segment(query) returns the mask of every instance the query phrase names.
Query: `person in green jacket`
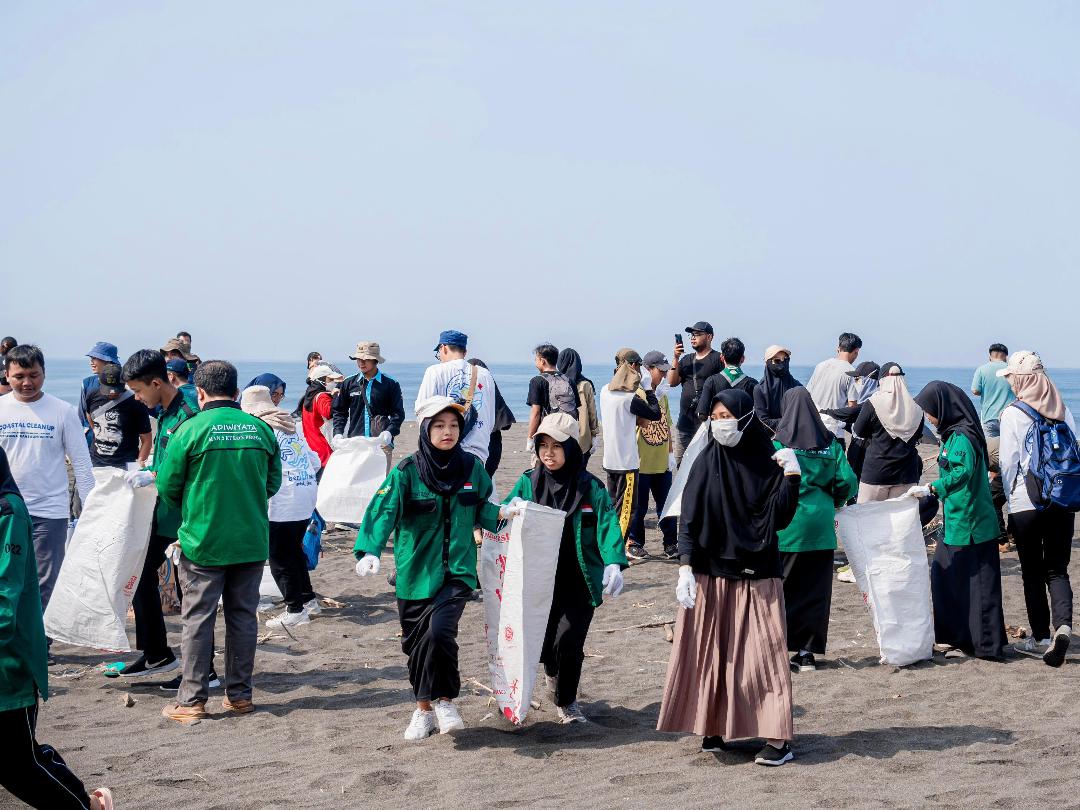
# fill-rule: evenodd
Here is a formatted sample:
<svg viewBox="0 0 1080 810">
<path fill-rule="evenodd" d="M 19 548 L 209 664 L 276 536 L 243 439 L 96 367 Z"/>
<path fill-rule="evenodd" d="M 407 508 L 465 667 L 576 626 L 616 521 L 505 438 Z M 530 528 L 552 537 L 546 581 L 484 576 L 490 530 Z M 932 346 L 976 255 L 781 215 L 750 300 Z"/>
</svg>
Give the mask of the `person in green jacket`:
<svg viewBox="0 0 1080 810">
<path fill-rule="evenodd" d="M 927 383 L 915 400 L 939 434 L 942 444 L 938 460 L 941 476 L 926 486 L 913 486 L 908 493 L 918 498 L 934 494 L 944 502 L 944 540 L 937 545 L 931 569 L 931 585 L 936 641 L 980 658 L 998 660 L 1003 659 L 1006 636 L 1003 616 L 999 553 L 996 541 L 999 529 L 988 481 L 987 448 L 978 413 L 968 395 L 957 386 L 941 381 Z"/>
<path fill-rule="evenodd" d="M 157 474 L 158 495 L 168 505 L 181 509 L 182 521 L 178 531 L 180 580 L 183 588 L 182 680 L 175 704 L 164 706 L 163 716 L 184 723 L 204 718 L 213 654 L 213 637 L 219 599 L 223 601 L 226 627 L 225 686 L 224 710 L 237 715 L 252 712 L 252 679 L 258 628 L 259 587 L 269 547 L 268 501 L 280 488 L 282 472 L 278 443 L 269 424 L 241 410 L 237 400 L 237 370 L 229 362 L 214 360 L 201 363 L 194 376 L 201 412 L 185 421 L 172 435 L 167 455 Z"/>
<path fill-rule="evenodd" d="M 557 716 L 562 723 L 587 722 L 576 700 L 584 656 L 584 646 L 595 608 L 602 604 L 602 595 L 618 596 L 623 586 L 622 569 L 629 567 L 619 522 L 604 485 L 586 470 L 580 446 L 578 421 L 568 414 L 556 412 L 548 415 L 540 423 L 534 436 L 539 465 L 523 473 L 504 502 L 512 505 L 523 500 L 566 512 L 555 575 L 553 597 L 541 655 L 549 687 L 555 699 Z"/>
<path fill-rule="evenodd" d="M 826 650 L 831 603 L 833 574 L 833 553 L 837 547 L 834 513 L 857 493 L 858 481 L 846 457 L 843 446 L 823 424 L 809 391 L 803 387 L 788 389 L 782 397 L 781 413 L 773 443 L 777 449 L 789 448 L 794 451 L 801 469 L 800 488 L 796 513 L 788 527 L 778 532 L 779 547 L 783 571 L 788 650 L 795 653 L 791 660 L 792 671 L 812 671 L 816 669 L 815 654 L 823 654 Z"/>
<path fill-rule="evenodd" d="M 395 581 L 403 651 L 408 657 L 409 678 L 417 705 L 404 735 L 406 740 L 422 740 L 436 732 L 448 733 L 465 727 L 453 700 L 460 694 L 457 635 L 458 625 L 466 603 L 478 585 L 473 528 L 478 525 L 495 532 L 501 521 L 521 510 L 489 503 L 494 486 L 482 462 L 461 448 L 464 419 L 461 406 L 447 396 L 434 396 L 416 403 L 416 416 L 420 423 L 418 449 L 392 470 L 367 506 L 354 548 L 357 575 L 363 577 L 379 573 L 381 552 L 394 535 Z"/>
<path fill-rule="evenodd" d="M 108 789 L 100 788 L 89 794 L 55 749 L 36 740 L 38 697 L 48 700 L 47 644 L 44 628 L 31 520 L 10 469 L 5 452 L 0 447 L 0 737 L 4 744 L 4 755 L 0 759 L 0 785 L 23 802 L 37 808 L 112 808 L 112 796 Z"/>
<path fill-rule="evenodd" d="M 176 541 L 181 519 L 180 510 L 169 506 L 159 497 L 156 506 L 142 572 L 132 599 L 132 606 L 135 617 L 136 648 L 141 653 L 137 659 L 121 666 L 111 664 L 104 672 L 106 677 L 136 678 L 157 675 L 179 668 L 178 659 L 169 645 L 158 588 L 158 570 L 165 560 L 166 549 Z M 169 379 L 164 355 L 157 349 L 145 349 L 136 352 L 127 359 L 123 368 L 123 378 L 138 400 L 150 409 L 161 408 L 150 463 L 142 470 L 127 473 L 126 480 L 133 487 L 147 486 L 154 482 L 156 472 L 162 467 L 171 436 L 179 425 L 198 411 L 197 400 L 193 405 Z"/>
</svg>

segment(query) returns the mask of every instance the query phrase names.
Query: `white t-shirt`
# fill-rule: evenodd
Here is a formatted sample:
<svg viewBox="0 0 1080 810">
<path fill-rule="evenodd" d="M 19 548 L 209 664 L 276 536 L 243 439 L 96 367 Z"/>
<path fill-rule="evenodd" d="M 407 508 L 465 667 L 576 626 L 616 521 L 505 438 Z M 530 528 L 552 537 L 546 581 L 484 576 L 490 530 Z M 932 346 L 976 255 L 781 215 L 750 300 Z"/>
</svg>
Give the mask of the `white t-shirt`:
<svg viewBox="0 0 1080 810">
<path fill-rule="evenodd" d="M 1034 510 L 1034 506 L 1027 491 L 1026 478 L 1031 459 L 1026 444 L 1026 437 L 1034 421 L 1018 407 L 1006 406 L 1000 413 L 999 463 L 1005 492 L 1008 498 L 1008 510 L 1009 514 Z M 1076 428 L 1073 416 L 1067 407 L 1064 420 L 1075 434 Z"/>
<path fill-rule="evenodd" d="M 6 454 L 14 477 L 31 516 L 54 519 L 71 517 L 66 457 L 71 459 L 78 493 L 84 502 L 95 483 L 87 443 L 76 409 L 71 405 L 47 393 L 34 402 L 24 403 L 17 400 L 14 394 L 10 392 L 0 397 L 0 445 Z"/>
<path fill-rule="evenodd" d="M 625 471 L 638 470 L 640 466 L 640 457 L 637 440 L 637 417 L 631 413 L 630 405 L 635 393 L 609 390 L 609 385 L 604 385 L 599 394 L 600 415 L 603 439 L 603 456 L 602 465 L 605 470 L 616 471 Z"/>
<path fill-rule="evenodd" d="M 495 418 L 495 402 L 493 378 L 487 369 L 469 364 L 465 359 L 460 358 L 429 366 L 426 370 L 416 398 L 416 404 L 433 396 L 444 396 L 465 398 L 469 388 L 473 368 L 477 370 L 477 382 L 472 401 L 473 406 L 477 412 L 477 420 L 473 428 L 461 443 L 462 448 L 476 457 L 484 464 L 487 460 L 491 433 Z"/>
<path fill-rule="evenodd" d="M 282 469 L 282 479 L 279 491 L 269 500 L 269 520 L 273 522 L 289 522 L 309 519 L 315 509 L 317 494 L 316 473 L 320 466 L 319 456 L 309 448 L 302 430 L 289 434 L 275 428 L 274 433 L 278 443 Z"/>
<path fill-rule="evenodd" d="M 818 363 L 806 387 L 817 409 L 835 409 L 847 407 L 849 399 L 853 393 L 851 389 L 853 378 L 846 373 L 854 370 L 854 366 L 838 357 L 834 357 Z M 844 432 L 843 423 L 828 415 L 820 414 L 824 425 L 838 437 L 842 437 Z"/>
</svg>

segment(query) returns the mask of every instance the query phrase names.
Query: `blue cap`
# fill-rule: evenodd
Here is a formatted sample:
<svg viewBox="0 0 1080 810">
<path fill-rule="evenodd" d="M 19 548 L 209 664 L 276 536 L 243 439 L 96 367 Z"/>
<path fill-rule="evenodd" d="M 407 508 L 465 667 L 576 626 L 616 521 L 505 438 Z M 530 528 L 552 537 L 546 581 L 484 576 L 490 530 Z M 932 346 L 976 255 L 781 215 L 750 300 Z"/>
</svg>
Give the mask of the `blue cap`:
<svg viewBox="0 0 1080 810">
<path fill-rule="evenodd" d="M 440 345 L 445 345 L 459 347 L 463 349 L 467 348 L 467 335 L 457 330 L 445 330 L 440 333 L 438 344 L 434 347 L 437 351 Z"/>
<path fill-rule="evenodd" d="M 111 363 L 119 364 L 118 351 L 116 346 L 107 342 L 97 342 L 85 356 Z"/>
<path fill-rule="evenodd" d="M 185 360 L 175 358 L 166 362 L 166 369 L 176 374 L 186 377 L 190 375 L 188 364 Z"/>
</svg>

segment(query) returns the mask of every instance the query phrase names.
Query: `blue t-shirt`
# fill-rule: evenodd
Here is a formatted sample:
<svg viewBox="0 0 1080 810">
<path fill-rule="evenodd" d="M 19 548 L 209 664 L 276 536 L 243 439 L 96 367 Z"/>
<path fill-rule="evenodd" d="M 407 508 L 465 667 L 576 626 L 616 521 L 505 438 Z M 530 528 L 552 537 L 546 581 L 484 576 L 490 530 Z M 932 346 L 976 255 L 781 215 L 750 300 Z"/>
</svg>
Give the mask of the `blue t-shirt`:
<svg viewBox="0 0 1080 810">
<path fill-rule="evenodd" d="M 994 360 L 986 363 L 978 368 L 975 372 L 971 387 L 973 392 L 981 398 L 981 420 L 984 424 L 992 420 L 999 419 L 1003 409 L 1016 398 L 1006 377 L 997 377 L 996 372 L 1008 365 L 1003 361 Z"/>
</svg>

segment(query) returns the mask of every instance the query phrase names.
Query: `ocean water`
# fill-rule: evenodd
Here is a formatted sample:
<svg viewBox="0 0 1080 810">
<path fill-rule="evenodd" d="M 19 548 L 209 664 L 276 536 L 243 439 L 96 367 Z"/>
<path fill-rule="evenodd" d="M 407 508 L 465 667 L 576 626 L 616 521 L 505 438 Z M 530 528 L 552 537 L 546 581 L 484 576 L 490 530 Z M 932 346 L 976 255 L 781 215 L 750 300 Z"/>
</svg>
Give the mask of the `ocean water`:
<svg viewBox="0 0 1080 810">
<path fill-rule="evenodd" d="M 294 364 L 278 361 L 245 360 L 237 362 L 241 388 L 256 375 L 270 371 L 287 382 L 286 396 L 282 406 L 291 411 L 306 387 L 306 368 L 302 362 Z M 526 403 L 529 379 L 537 373 L 532 364 L 502 364 L 492 363 L 490 369 L 503 396 L 519 421 L 529 418 Z M 45 391 L 77 405 L 82 378 L 90 374 L 87 359 L 47 359 Z M 974 370 L 973 366 L 969 368 L 905 368 L 909 389 L 916 395 L 927 382 L 938 379 L 951 382 L 968 392 Z M 414 419 L 412 406 L 427 363 L 391 363 L 383 367 L 383 372 L 398 380 L 402 387 L 407 419 Z M 1070 409 L 1076 414 L 1080 405 L 1080 369 L 1062 369 L 1049 372 Z M 597 392 L 610 378 L 613 369 L 610 364 L 591 364 L 584 367 L 584 374 L 595 382 Z M 794 366 L 791 370 L 795 377 L 805 383 L 812 372 L 812 366 Z M 345 359 L 335 363 L 347 376 L 356 370 L 355 362 Z M 748 364 L 744 370 L 760 379 L 764 369 Z"/>
</svg>

